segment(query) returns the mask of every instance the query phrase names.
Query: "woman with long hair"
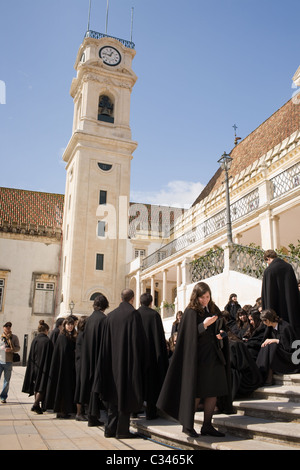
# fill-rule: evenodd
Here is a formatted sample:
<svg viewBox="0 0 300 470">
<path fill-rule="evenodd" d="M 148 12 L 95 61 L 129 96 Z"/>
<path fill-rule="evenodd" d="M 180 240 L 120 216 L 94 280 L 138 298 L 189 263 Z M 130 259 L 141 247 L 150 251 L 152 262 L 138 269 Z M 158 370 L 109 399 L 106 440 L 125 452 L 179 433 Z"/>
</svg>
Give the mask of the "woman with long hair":
<svg viewBox="0 0 300 470">
<path fill-rule="evenodd" d="M 204 420 L 200 434 L 221 437 L 225 435 L 212 426 L 212 416 L 217 403 L 217 397 L 224 397 L 225 412 L 232 412 L 230 387 L 230 363 L 227 359 L 228 345 L 226 334 L 222 329 L 223 321 L 220 310 L 213 301 L 210 288 L 206 283 L 200 282 L 195 285 L 188 305 L 183 314 L 175 348 L 161 393 L 157 403 L 157 407 L 180 422 L 183 426 L 183 432 L 192 437 L 199 437 L 194 428 L 194 414 L 198 407 L 201 399 L 203 400 L 204 412 Z"/>
<path fill-rule="evenodd" d="M 45 402 L 46 409 L 50 409 L 57 413 L 57 418 L 67 418 L 76 411 L 74 396 L 75 396 L 76 379 L 75 364 L 76 331 L 74 318 L 70 316 L 64 320 L 62 330 L 58 337 L 54 347 L 51 364 Z"/>
</svg>

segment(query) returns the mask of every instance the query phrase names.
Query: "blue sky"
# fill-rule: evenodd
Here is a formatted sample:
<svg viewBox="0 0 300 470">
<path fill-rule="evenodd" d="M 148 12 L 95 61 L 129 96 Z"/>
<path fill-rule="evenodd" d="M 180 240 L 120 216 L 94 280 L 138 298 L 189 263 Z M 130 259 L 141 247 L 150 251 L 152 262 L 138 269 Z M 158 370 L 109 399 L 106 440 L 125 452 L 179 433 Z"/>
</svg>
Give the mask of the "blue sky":
<svg viewBox="0 0 300 470">
<path fill-rule="evenodd" d="M 133 36 L 136 52 L 132 67 L 139 78 L 132 92 L 131 113 L 132 138 L 140 144 L 133 155 L 131 177 L 131 201 L 136 202 L 174 204 L 188 207 L 218 168 L 217 161 L 224 151 L 230 152 L 234 144 L 234 124 L 238 125 L 237 136 L 244 138 L 293 96 L 296 90 L 292 86 L 292 77 L 300 64 L 299 41 L 300 1 L 295 0 L 110 0 L 107 34 L 130 40 L 131 9 L 134 7 Z M 73 102 L 69 93 L 72 79 L 75 75 L 74 65 L 77 52 L 87 28 L 89 0 L 17 0 L 9 2 L 2 0 L 0 19 L 1 52 L 0 83 L 5 84 L 5 103 L 0 93 L 1 157 L 0 186 L 58 193 L 65 193 L 65 167 L 61 157 L 71 135 L 73 115 Z M 92 0 L 90 29 L 105 33 L 106 0 Z"/>
</svg>

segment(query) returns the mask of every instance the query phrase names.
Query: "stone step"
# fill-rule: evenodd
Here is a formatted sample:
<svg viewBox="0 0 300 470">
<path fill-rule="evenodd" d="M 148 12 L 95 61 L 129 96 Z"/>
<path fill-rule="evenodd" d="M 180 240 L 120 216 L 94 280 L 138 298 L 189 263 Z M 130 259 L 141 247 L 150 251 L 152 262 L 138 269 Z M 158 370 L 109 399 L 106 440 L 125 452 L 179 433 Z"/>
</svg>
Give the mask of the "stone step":
<svg viewBox="0 0 300 470">
<path fill-rule="evenodd" d="M 272 419 L 281 422 L 288 422 L 286 423 L 295 422 L 300 422 L 300 407 L 298 403 L 287 400 L 255 399 L 249 399 L 248 401 L 244 400 L 240 401 L 234 401 L 234 408 L 237 412 L 237 414 L 242 415 L 252 416 L 257 418 L 261 418 Z"/>
<path fill-rule="evenodd" d="M 257 389 L 252 393 L 251 397 L 258 399 L 265 399 L 281 401 L 290 401 L 296 403 L 300 403 L 300 387 L 296 385 L 290 384 L 285 385 L 276 385 L 264 387 L 261 387 Z"/>
<path fill-rule="evenodd" d="M 182 432 L 182 426 L 171 420 L 160 418 L 150 421 L 140 417 L 131 420 L 132 430 L 149 439 L 165 444 L 173 449 L 192 450 L 266 450 L 300 450 L 300 444 L 294 441 L 294 434 L 291 427 L 284 429 L 284 434 L 289 434 L 291 438 L 291 443 L 278 437 L 278 425 L 274 425 L 275 430 L 271 433 L 268 429 L 271 422 L 266 420 L 263 423 L 260 419 L 255 425 L 252 418 L 244 416 L 232 415 L 219 415 L 213 420 L 216 428 L 226 433 L 225 437 L 219 438 L 207 436 L 200 436 L 197 438 L 190 438 Z M 195 421 L 195 428 L 199 432 L 200 417 L 198 416 Z M 252 427 L 258 427 L 260 424 L 260 429 L 253 430 Z M 266 436 L 268 430 L 268 438 Z"/>
<path fill-rule="evenodd" d="M 255 416 L 238 413 L 234 415 L 226 415 L 224 414 L 214 415 L 213 419 L 213 423 L 220 431 L 227 432 L 233 435 L 241 437 L 245 439 L 253 439 L 257 443 L 258 440 L 266 440 L 270 442 L 283 444 L 297 447 L 300 451 L 300 422 L 284 422 L 276 420 L 271 417 L 269 419 L 255 415 Z M 198 416 L 196 412 L 195 422 L 201 424 L 202 422 L 203 416 Z"/>
<path fill-rule="evenodd" d="M 297 386 L 297 384 L 300 388 L 300 374 L 283 374 L 285 375 L 278 374 L 274 374 L 273 376 L 273 380 L 274 378 L 276 384 L 281 385 L 293 385 Z"/>
</svg>

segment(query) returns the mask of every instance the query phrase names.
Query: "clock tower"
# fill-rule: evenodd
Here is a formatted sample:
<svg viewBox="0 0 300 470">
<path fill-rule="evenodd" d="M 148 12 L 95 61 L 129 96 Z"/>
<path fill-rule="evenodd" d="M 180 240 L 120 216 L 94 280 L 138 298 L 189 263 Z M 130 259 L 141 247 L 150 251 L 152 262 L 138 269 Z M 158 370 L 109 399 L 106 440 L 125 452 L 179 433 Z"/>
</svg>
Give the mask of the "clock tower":
<svg viewBox="0 0 300 470">
<path fill-rule="evenodd" d="M 131 139 L 130 118 L 130 102 L 131 92 L 137 78 L 132 69 L 132 61 L 135 55 L 133 43 L 88 30 L 79 49 L 75 64 L 77 75 L 72 82 L 70 93 L 74 101 L 74 111 L 72 135 L 63 156 L 66 166 L 66 178 L 63 239 L 62 274 L 62 291 L 61 316 L 70 313 L 70 305 L 75 304 L 71 310 L 75 314 L 90 314 L 94 297 L 101 291 L 108 299 L 111 310 L 119 304 L 121 291 L 125 286 L 125 272 L 128 225 L 128 211 L 130 192 L 130 170 L 132 155 L 138 144 Z"/>
</svg>

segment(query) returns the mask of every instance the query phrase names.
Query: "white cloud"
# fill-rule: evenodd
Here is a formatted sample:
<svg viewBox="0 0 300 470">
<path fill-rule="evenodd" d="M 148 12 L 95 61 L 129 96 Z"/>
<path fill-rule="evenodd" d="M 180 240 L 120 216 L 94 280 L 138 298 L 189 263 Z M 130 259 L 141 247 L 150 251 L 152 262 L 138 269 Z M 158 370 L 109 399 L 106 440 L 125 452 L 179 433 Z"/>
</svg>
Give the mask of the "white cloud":
<svg viewBox="0 0 300 470">
<path fill-rule="evenodd" d="M 131 191 L 131 200 L 132 202 L 148 204 L 172 206 L 172 207 L 189 208 L 198 196 L 204 187 L 204 185 L 199 182 L 193 182 L 176 180 L 168 183 L 168 184 L 158 191 L 150 191 L 146 192 L 140 191 Z"/>
</svg>

